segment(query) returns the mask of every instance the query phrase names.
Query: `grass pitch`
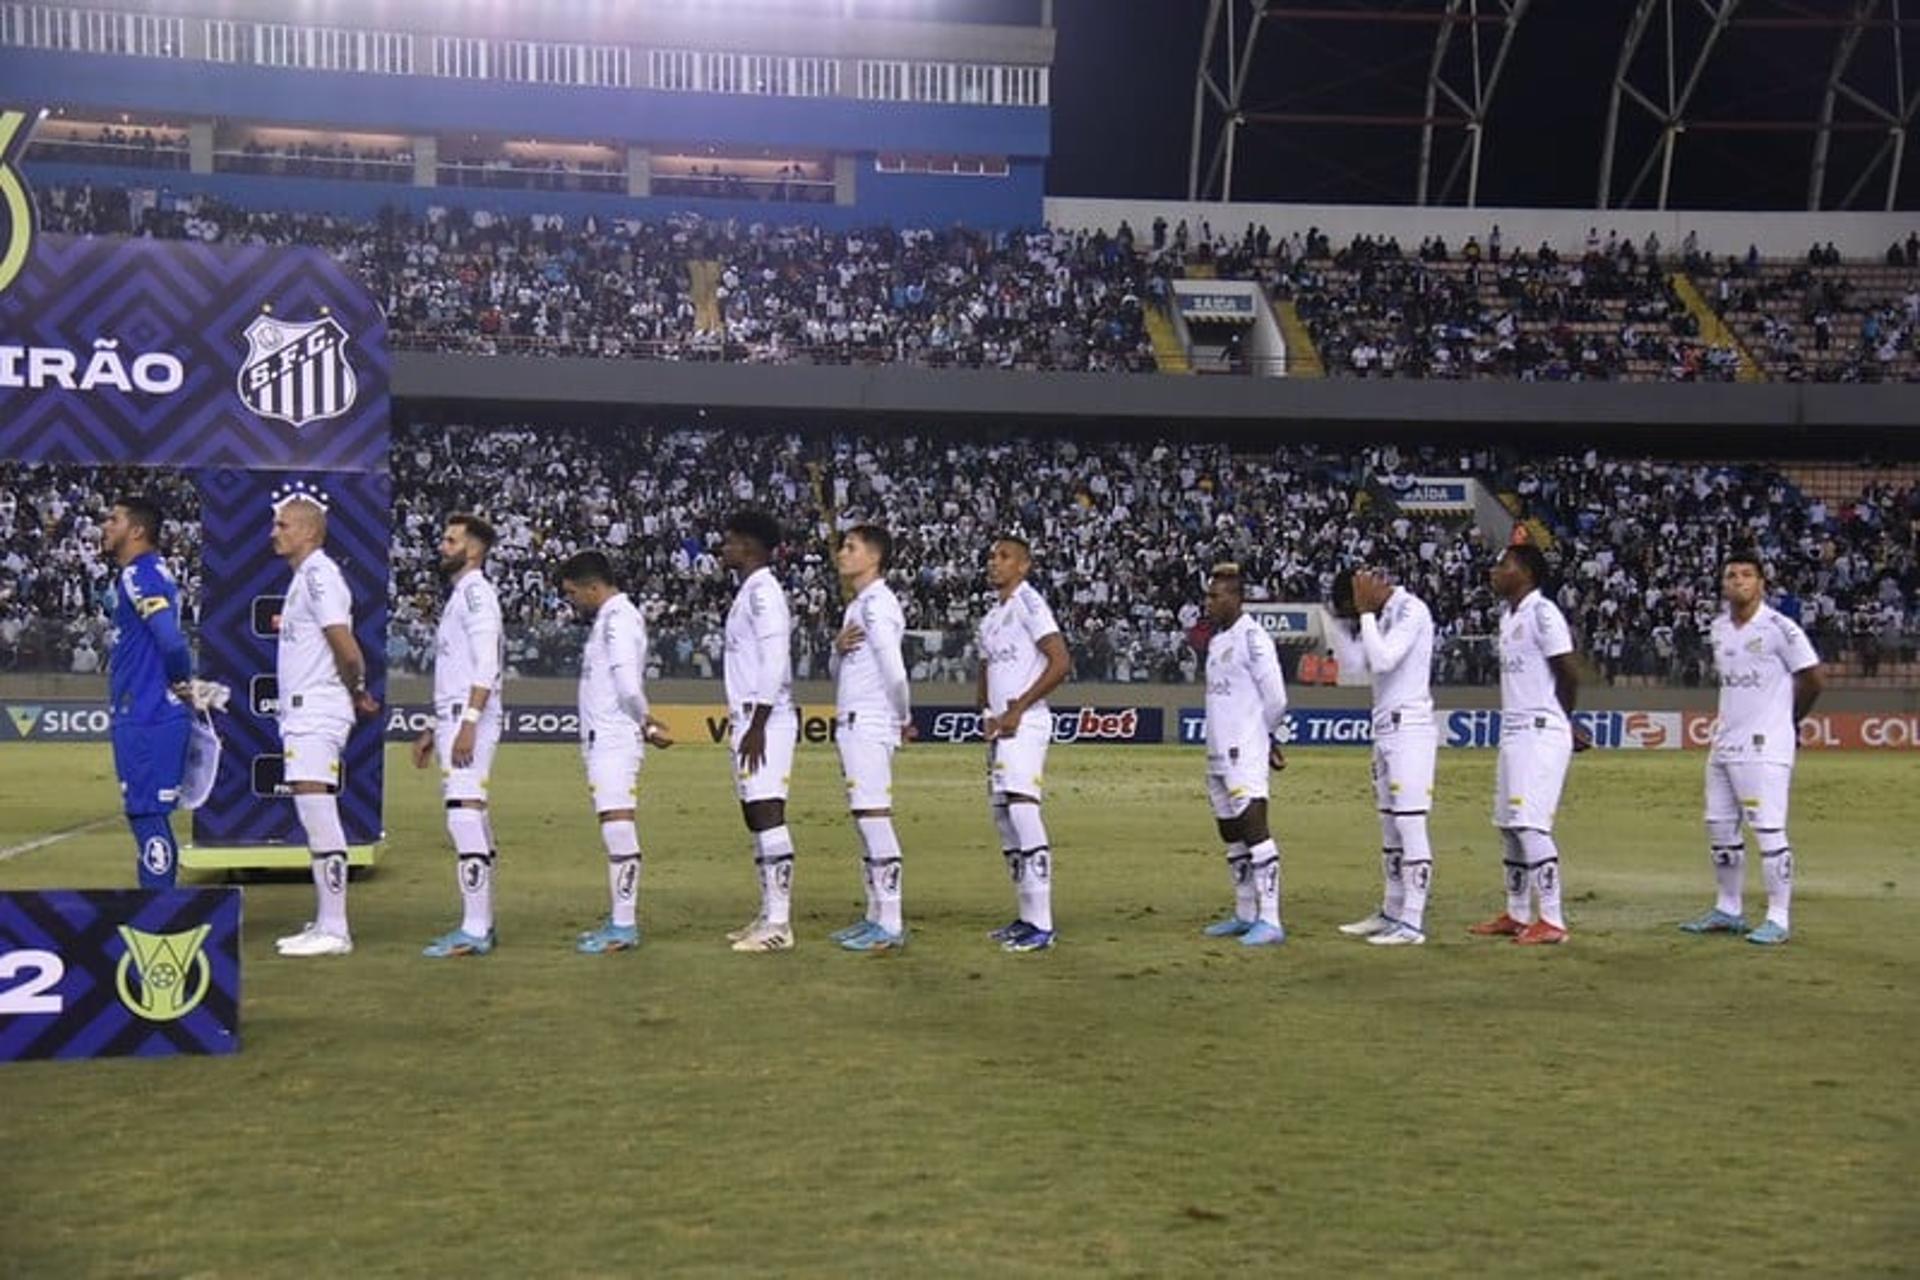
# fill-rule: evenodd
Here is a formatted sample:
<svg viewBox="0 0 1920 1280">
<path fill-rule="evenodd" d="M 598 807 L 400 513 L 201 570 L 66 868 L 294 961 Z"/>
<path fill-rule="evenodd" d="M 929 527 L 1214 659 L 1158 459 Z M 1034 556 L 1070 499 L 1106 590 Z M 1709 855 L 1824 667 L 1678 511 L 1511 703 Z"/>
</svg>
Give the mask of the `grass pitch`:
<svg viewBox="0 0 1920 1280">
<path fill-rule="evenodd" d="M 1382 952 L 1333 932 L 1376 900 L 1378 839 L 1360 751 L 1300 750 L 1275 792 L 1292 943 L 1256 954 L 1196 934 L 1229 898 L 1191 750 L 1070 746 L 1054 753 L 1050 805 L 1062 945 L 1050 955 L 1003 956 L 982 938 L 1012 907 L 970 749 L 914 747 L 898 758 L 911 947 L 894 957 L 850 956 L 822 939 L 859 913 L 855 847 L 830 750 L 802 749 L 794 793 L 798 951 L 734 956 L 720 937 L 754 912 L 750 858 L 718 750 L 690 745 L 650 756 L 642 796 L 644 947 L 624 956 L 580 958 L 569 944 L 604 911 L 604 864 L 571 748 L 508 746 L 495 769 L 501 949 L 488 959 L 430 963 L 417 950 L 459 910 L 433 779 L 389 755 L 389 853 L 378 875 L 353 887 L 356 955 L 344 961 L 281 961 L 270 940 L 308 918 L 311 888 L 301 880 L 248 886 L 243 1053 L 227 1059 L 0 1065 L 0 1274 L 8 1277 L 500 1275 L 1175 1275 L 1250 1268 L 1287 1274 L 1913 1274 L 1920 1143 L 1911 1099 L 1920 1056 L 1914 997 L 1920 811 L 1912 756 L 1803 756 L 1792 815 L 1801 880 L 1794 943 L 1776 952 L 1673 930 L 1710 900 L 1695 755 L 1595 753 L 1577 760 L 1560 826 L 1574 941 L 1557 952 L 1468 939 L 1463 927 L 1500 906 L 1497 844 L 1485 822 L 1492 753 L 1443 752 L 1430 946 Z M 0 849 L 115 812 L 106 747 L 0 748 Z M 0 863 L 0 889 L 131 884 L 130 841 L 113 821 Z"/>
</svg>

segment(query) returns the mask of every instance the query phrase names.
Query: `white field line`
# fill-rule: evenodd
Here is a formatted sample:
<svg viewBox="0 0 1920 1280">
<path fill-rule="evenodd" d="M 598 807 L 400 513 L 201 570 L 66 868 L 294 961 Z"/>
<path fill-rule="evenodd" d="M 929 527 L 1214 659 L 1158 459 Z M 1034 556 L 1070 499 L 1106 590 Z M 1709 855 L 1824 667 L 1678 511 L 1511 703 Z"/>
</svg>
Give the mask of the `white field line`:
<svg viewBox="0 0 1920 1280">
<path fill-rule="evenodd" d="M 0 849 L 0 863 L 59 842 L 76 835 L 92 830 L 115 820 L 118 815 L 106 815 L 72 827 L 16 845 Z"/>
</svg>

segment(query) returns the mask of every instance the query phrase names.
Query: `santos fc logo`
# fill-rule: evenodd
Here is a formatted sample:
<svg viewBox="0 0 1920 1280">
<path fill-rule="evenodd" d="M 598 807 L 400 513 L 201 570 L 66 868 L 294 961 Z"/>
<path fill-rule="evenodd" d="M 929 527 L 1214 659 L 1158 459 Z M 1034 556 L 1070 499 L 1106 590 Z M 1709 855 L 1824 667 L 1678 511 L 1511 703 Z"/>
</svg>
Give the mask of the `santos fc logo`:
<svg viewBox="0 0 1920 1280">
<path fill-rule="evenodd" d="M 249 350 L 236 375 L 237 389 L 241 398 L 258 416 L 280 420 L 296 428 L 343 415 L 355 405 L 358 383 L 346 353 L 350 336 L 324 307 L 314 321 L 294 322 L 263 313 L 244 330 Z"/>
</svg>

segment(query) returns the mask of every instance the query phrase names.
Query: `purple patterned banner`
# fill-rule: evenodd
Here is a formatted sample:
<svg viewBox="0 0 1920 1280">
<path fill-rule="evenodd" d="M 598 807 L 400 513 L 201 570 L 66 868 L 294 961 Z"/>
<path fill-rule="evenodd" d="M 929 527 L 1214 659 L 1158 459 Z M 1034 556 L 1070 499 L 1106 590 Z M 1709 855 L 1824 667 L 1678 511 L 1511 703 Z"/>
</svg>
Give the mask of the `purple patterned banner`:
<svg viewBox="0 0 1920 1280">
<path fill-rule="evenodd" d="M 242 900 L 240 889 L 0 892 L 0 1060 L 233 1053 L 239 1049 Z"/>
</svg>

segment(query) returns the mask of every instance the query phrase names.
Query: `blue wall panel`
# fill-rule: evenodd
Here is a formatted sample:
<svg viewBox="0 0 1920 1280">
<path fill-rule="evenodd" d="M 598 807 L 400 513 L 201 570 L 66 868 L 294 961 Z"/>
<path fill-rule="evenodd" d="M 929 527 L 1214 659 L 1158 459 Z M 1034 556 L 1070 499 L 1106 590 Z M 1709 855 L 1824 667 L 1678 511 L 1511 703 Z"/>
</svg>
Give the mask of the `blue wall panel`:
<svg viewBox="0 0 1920 1280">
<path fill-rule="evenodd" d="M 1039 157 L 1050 153 L 1049 111 L 1045 108 L 958 106 L 523 85 L 429 77 L 301 71 L 189 61 L 12 49 L 0 50 L 0 80 L 10 100 L 197 117 L 229 117 L 266 123 L 425 132 L 491 130 L 517 137 L 857 150 L 911 150 Z"/>
<path fill-rule="evenodd" d="M 491 210 L 512 215 L 555 212 L 572 218 L 633 216 L 658 220 L 675 213 L 693 212 L 712 219 L 813 224 L 837 229 L 880 224 L 939 227 L 959 223 L 982 228 L 1031 227 L 1043 219 L 1043 165 L 1038 161 L 1017 161 L 1008 179 L 886 175 L 873 172 L 871 157 L 860 158 L 856 206 L 786 204 L 680 197 L 634 199 L 621 195 L 466 188 L 426 188 L 384 183 L 226 174 L 196 175 L 181 171 L 34 162 L 24 166 L 31 184 L 39 188 L 90 184 L 212 195 L 240 207 L 265 211 L 302 210 L 368 218 L 385 205 L 419 212 L 432 205 Z"/>
</svg>

